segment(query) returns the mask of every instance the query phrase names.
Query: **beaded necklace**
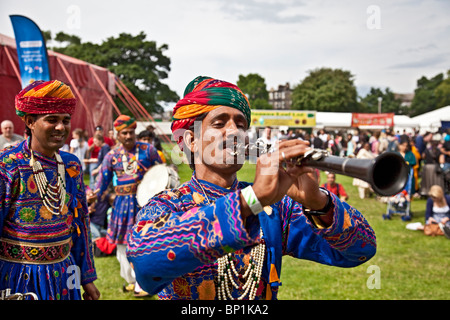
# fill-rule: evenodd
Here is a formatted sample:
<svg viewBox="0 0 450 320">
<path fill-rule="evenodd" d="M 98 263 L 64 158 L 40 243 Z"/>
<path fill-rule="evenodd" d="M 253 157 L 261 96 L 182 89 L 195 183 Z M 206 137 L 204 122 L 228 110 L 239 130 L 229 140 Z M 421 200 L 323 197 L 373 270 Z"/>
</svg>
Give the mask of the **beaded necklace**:
<svg viewBox="0 0 450 320">
<path fill-rule="evenodd" d="M 46 208 L 54 215 L 58 215 L 61 213 L 65 203 L 66 192 L 65 167 L 61 157 L 58 153 L 55 153 L 56 160 L 58 169 L 57 170 L 57 179 L 56 186 L 50 184 L 47 178 L 40 162 L 35 159 L 33 151 L 30 149 L 31 157 L 30 162 L 30 166 L 32 167 L 34 178 L 36 182 L 39 192 L 41 198 Z"/>
<path fill-rule="evenodd" d="M 260 236 L 261 242 L 250 250 L 250 254 L 249 263 L 244 273 L 242 274 L 237 271 L 235 266 L 238 262 L 234 263 L 234 257 L 232 253 L 229 253 L 217 260 L 218 268 L 218 280 L 217 282 L 218 300 L 242 300 L 248 296 L 248 300 L 254 300 L 261 278 L 262 270 L 264 262 L 266 246 L 263 237 L 263 232 L 260 228 Z M 245 290 L 239 297 L 233 297 L 232 292 L 232 287 L 240 291 Z M 211 203 L 201 183 L 197 181 L 209 205 Z"/>
<path fill-rule="evenodd" d="M 249 300 L 254 300 L 261 278 L 262 271 L 265 255 L 265 244 L 262 238 L 263 234 L 262 229 L 260 231 L 262 241 L 252 248 L 250 254 L 249 263 L 243 275 L 237 271 L 233 262 L 233 255 L 230 253 L 218 259 L 218 296 L 219 300 L 225 300 L 229 299 L 234 300 L 243 300 L 247 295 Z M 231 285 L 238 290 L 245 290 L 239 297 L 233 297 L 231 290 Z M 240 284 L 244 279 L 246 283 Z"/>
<path fill-rule="evenodd" d="M 128 152 L 124 149 L 124 153 L 125 152 L 122 156 L 122 161 L 124 172 L 128 175 L 132 175 L 136 174 L 138 166 L 137 167 L 138 163 L 139 150 L 137 150 L 135 156 L 130 159 L 130 162 L 128 159 L 128 155 L 127 157 Z"/>
</svg>

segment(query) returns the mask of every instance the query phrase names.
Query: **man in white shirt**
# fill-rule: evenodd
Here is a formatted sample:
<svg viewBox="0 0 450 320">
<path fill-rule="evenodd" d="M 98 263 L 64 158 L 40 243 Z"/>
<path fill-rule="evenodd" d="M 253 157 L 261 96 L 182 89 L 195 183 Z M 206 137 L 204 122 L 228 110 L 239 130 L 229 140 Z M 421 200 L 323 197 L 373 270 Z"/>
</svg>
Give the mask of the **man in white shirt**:
<svg viewBox="0 0 450 320">
<path fill-rule="evenodd" d="M 1 122 L 1 127 L 2 135 L 0 135 L 0 150 L 24 140 L 24 137 L 14 133 L 14 125 L 12 121 L 8 120 L 5 120 Z"/>
</svg>

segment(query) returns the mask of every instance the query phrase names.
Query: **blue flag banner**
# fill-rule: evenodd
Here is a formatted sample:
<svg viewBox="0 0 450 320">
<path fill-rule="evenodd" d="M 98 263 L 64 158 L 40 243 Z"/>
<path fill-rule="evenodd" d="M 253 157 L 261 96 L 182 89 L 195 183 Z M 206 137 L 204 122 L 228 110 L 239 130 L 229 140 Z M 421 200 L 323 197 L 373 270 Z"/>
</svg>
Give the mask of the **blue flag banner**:
<svg viewBox="0 0 450 320">
<path fill-rule="evenodd" d="M 47 51 L 44 39 L 40 28 L 29 18 L 19 15 L 9 15 L 13 26 L 16 42 L 17 52 L 21 76 L 22 88 L 26 87 L 27 85 L 36 80 L 50 81 L 50 76 Z"/>
</svg>

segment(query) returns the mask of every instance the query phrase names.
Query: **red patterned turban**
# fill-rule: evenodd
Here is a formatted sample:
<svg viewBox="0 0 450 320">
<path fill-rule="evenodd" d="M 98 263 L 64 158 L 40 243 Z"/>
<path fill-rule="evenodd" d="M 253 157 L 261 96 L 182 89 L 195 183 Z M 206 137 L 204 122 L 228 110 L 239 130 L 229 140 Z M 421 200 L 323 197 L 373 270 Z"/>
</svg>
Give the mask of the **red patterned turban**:
<svg viewBox="0 0 450 320">
<path fill-rule="evenodd" d="M 124 115 L 120 115 L 114 122 L 114 127 L 118 132 L 124 129 L 129 128 L 135 129 L 137 126 L 137 124 L 134 118 L 129 117 L 131 116 Z"/>
<path fill-rule="evenodd" d="M 15 100 L 16 114 L 22 118 L 28 114 L 42 114 L 63 113 L 67 113 L 71 115 L 74 113 L 77 101 L 72 92 L 69 86 L 58 80 L 46 81 L 39 80 L 32 83 L 23 89 L 16 95 Z"/>
<path fill-rule="evenodd" d="M 184 93 L 184 97 L 178 102 L 174 108 L 171 128 L 175 139 L 182 151 L 183 149 L 183 132 L 193 124 L 197 117 L 221 106 L 228 106 L 237 109 L 243 113 L 247 121 L 247 124 L 250 125 L 251 117 L 250 105 L 248 100 L 244 93 L 235 85 L 228 82 L 208 77 L 199 76 L 190 82 L 187 86 Z"/>
</svg>

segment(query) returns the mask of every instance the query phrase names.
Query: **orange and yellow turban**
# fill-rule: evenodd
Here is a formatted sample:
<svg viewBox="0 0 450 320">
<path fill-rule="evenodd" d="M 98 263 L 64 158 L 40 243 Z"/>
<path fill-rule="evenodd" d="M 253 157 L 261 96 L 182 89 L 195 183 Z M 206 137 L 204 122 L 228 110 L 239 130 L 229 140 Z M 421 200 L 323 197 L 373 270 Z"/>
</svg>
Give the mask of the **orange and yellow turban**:
<svg viewBox="0 0 450 320">
<path fill-rule="evenodd" d="M 118 132 L 124 129 L 129 128 L 135 129 L 137 126 L 135 119 L 127 115 L 120 115 L 114 122 L 114 127 Z"/>
<path fill-rule="evenodd" d="M 77 101 L 69 86 L 58 80 L 46 81 L 39 80 L 32 83 L 23 89 L 16 95 L 15 100 L 16 114 L 23 118 L 26 114 L 42 114 L 63 113 L 67 113 L 71 115 L 74 113 Z"/>
<path fill-rule="evenodd" d="M 247 121 L 248 125 L 250 125 L 251 116 L 250 105 L 248 100 L 244 93 L 235 85 L 228 82 L 203 76 L 199 76 L 189 83 L 184 92 L 184 97 L 180 99 L 174 108 L 171 128 L 175 139 L 182 151 L 183 147 L 183 132 L 191 126 L 197 117 L 221 106 L 228 106 L 240 110 L 244 115 Z"/>
</svg>

